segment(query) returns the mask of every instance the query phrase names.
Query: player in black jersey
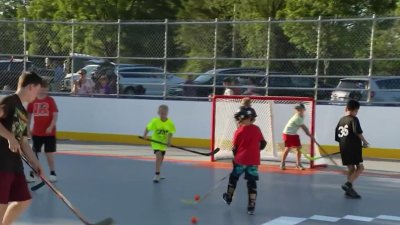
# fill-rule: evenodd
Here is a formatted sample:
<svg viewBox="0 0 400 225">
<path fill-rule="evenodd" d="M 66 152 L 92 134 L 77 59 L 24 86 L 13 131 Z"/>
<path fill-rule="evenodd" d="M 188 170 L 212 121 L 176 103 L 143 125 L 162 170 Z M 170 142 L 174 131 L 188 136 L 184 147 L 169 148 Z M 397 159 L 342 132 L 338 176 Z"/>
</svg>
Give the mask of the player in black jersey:
<svg viewBox="0 0 400 225">
<path fill-rule="evenodd" d="M 346 104 L 346 116 L 342 117 L 339 122 L 335 130 L 335 139 L 339 144 L 342 161 L 343 165 L 347 166 L 348 170 L 347 178 L 347 182 L 342 185 L 342 189 L 346 192 L 346 196 L 353 198 L 361 198 L 361 196 L 354 190 L 353 185 L 354 181 L 358 178 L 363 171 L 364 170 L 362 154 L 362 147 L 368 147 L 369 143 L 364 138 L 360 123 L 356 116 L 360 107 L 359 101 L 351 100 Z"/>
</svg>

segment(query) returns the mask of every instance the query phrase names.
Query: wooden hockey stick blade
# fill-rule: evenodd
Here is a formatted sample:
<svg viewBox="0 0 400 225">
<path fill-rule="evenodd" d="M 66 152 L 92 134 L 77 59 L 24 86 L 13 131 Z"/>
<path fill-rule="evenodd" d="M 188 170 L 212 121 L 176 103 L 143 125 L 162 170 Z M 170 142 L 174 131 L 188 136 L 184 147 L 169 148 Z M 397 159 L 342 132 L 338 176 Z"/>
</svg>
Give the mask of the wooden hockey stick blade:
<svg viewBox="0 0 400 225">
<path fill-rule="evenodd" d="M 44 185 L 45 187 L 45 183 L 46 182 L 42 181 L 41 182 L 35 185 L 30 188 L 31 191 L 35 191 L 43 187 Z"/>
<path fill-rule="evenodd" d="M 111 218 L 107 218 L 97 223 L 91 224 L 87 224 L 90 225 L 111 225 L 115 224 L 114 220 Z"/>
</svg>

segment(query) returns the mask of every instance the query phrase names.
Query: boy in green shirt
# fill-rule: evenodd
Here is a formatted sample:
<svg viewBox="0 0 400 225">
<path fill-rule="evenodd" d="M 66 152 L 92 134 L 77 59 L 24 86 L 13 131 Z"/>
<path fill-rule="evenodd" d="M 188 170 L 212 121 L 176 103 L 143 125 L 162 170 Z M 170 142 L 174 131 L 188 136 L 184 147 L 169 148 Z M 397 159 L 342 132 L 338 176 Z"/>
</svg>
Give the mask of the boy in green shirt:
<svg viewBox="0 0 400 225">
<path fill-rule="evenodd" d="M 153 118 L 147 125 L 143 136 L 146 140 L 149 132 L 153 132 L 152 133 L 151 139 L 160 142 L 165 143 L 165 145 L 152 142 L 151 145 L 155 155 L 156 155 L 156 163 L 155 176 L 153 180 L 157 184 L 160 180 L 160 173 L 162 162 L 163 162 L 167 147 L 170 143 L 172 136 L 175 132 L 175 126 L 172 120 L 168 118 L 168 105 L 160 105 L 158 109 L 158 113 L 159 117 Z"/>
</svg>

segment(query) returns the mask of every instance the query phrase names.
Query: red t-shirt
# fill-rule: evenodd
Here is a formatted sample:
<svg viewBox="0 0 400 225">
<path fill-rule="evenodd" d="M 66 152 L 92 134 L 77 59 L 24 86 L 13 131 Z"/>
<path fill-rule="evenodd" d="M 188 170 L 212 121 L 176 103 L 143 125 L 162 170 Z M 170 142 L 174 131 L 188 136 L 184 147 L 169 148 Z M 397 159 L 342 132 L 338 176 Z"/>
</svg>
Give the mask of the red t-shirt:
<svg viewBox="0 0 400 225">
<path fill-rule="evenodd" d="M 259 127 L 255 125 L 251 124 L 252 125 L 242 125 L 235 131 L 233 143 L 236 148 L 235 162 L 240 165 L 260 165 L 260 141 L 264 140 L 264 138 Z"/>
<path fill-rule="evenodd" d="M 32 135 L 35 136 L 55 136 L 56 132 L 56 130 L 55 125 L 51 133 L 46 133 L 46 129 L 48 128 L 51 123 L 53 119 L 53 114 L 54 112 L 58 112 L 58 109 L 56 104 L 53 98 L 49 96 L 47 96 L 43 99 L 38 99 L 38 98 L 33 102 L 29 104 L 28 103 L 27 111 L 32 115 L 34 125 L 33 123 Z"/>
</svg>

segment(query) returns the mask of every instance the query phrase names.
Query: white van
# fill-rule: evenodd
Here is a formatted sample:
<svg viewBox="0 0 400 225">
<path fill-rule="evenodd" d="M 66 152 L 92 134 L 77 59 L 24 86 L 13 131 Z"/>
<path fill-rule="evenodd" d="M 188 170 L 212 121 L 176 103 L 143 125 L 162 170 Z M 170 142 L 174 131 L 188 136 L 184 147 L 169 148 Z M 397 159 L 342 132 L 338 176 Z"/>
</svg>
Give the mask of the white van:
<svg viewBox="0 0 400 225">
<path fill-rule="evenodd" d="M 338 90 L 333 91 L 331 95 L 331 102 L 335 103 L 346 102 L 350 99 L 353 99 L 361 101 L 376 102 L 386 102 L 391 103 L 396 102 L 400 102 L 400 77 L 386 78 L 347 78 L 341 79 L 337 87 Z"/>
</svg>

